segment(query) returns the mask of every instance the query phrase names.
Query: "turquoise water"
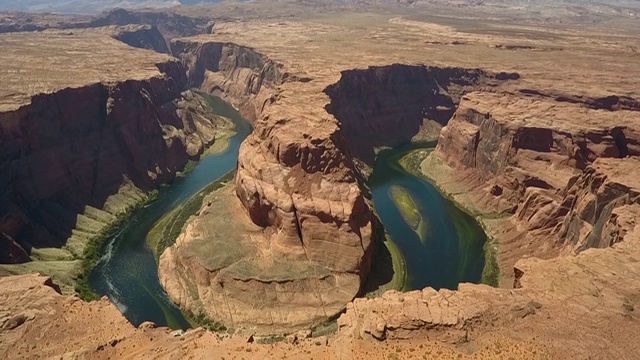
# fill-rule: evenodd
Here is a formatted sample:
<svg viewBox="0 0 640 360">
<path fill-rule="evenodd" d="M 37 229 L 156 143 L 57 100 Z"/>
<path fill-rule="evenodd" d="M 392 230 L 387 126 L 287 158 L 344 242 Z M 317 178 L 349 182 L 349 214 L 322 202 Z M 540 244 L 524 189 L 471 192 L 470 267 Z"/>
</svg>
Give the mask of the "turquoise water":
<svg viewBox="0 0 640 360">
<path fill-rule="evenodd" d="M 223 153 L 204 157 L 186 177 L 177 179 L 172 185 L 162 189 L 156 200 L 133 213 L 123 227 L 109 239 L 105 243 L 100 260 L 89 276 L 90 287 L 99 295 L 107 295 L 129 321 L 136 326 L 145 321 L 151 321 L 161 326 L 169 326 L 173 328 L 188 328 L 189 324 L 180 311 L 170 300 L 159 283 L 156 261 L 152 252 L 145 244 L 146 236 L 157 220 L 205 187 L 236 168 L 239 147 L 241 143 L 252 131 L 251 125 L 243 119 L 239 113 L 229 105 L 218 98 L 208 96 L 208 100 L 218 113 L 229 118 L 234 122 L 236 135 L 231 138 L 228 149 Z"/>
<path fill-rule="evenodd" d="M 404 290 L 421 289 L 425 287 L 456 289 L 461 282 L 480 282 L 485 262 L 483 247 L 486 241 L 486 235 L 475 219 L 455 206 L 450 200 L 446 198 L 429 182 L 406 171 L 399 163 L 400 159 L 416 149 L 415 145 L 401 148 L 383 151 L 379 154 L 375 164 L 373 173 L 369 179 L 368 184 L 371 189 L 376 210 L 387 232 L 404 257 L 406 263 L 407 275 Z M 419 215 L 423 219 L 425 229 L 414 230 L 402 215 L 392 195 L 392 188 L 400 189 L 411 198 Z"/>
<path fill-rule="evenodd" d="M 404 170 L 397 161 L 416 148 L 409 147 L 380 152 L 368 184 L 372 191 L 375 207 L 389 235 L 404 257 L 407 269 L 407 275 L 404 290 L 420 289 L 426 287 L 455 289 L 460 282 L 479 282 L 484 265 L 483 246 L 486 240 L 484 232 L 473 218 L 459 209 L 449 200 L 445 198 L 428 182 Z M 152 252 L 145 244 L 147 233 L 163 215 L 178 206 L 205 187 L 236 168 L 239 145 L 252 131 L 251 126 L 230 106 L 218 98 L 210 97 L 210 101 L 218 113 L 231 119 L 236 127 L 236 135 L 231 138 L 228 149 L 224 153 L 204 157 L 188 175 L 162 190 L 156 200 L 134 212 L 120 229 L 105 242 L 99 262 L 89 276 L 89 282 L 93 290 L 100 295 L 107 295 L 131 323 L 137 326 L 144 321 L 151 321 L 159 325 L 185 329 L 189 324 L 179 309 L 170 300 L 159 283 L 156 261 Z M 392 188 L 401 189 L 402 193 L 409 195 L 423 221 L 420 231 L 413 229 L 402 216 L 392 196 Z"/>
</svg>

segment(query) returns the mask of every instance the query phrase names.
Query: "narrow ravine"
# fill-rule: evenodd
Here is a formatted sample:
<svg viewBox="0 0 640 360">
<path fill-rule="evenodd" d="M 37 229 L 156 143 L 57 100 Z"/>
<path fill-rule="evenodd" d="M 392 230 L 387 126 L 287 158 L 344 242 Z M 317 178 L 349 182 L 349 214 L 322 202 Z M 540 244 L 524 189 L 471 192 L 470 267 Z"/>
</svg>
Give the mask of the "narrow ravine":
<svg viewBox="0 0 640 360">
<path fill-rule="evenodd" d="M 106 295 L 135 327 L 145 321 L 151 321 L 160 326 L 168 326 L 172 328 L 188 328 L 189 324 L 178 308 L 172 303 L 159 283 L 156 261 L 152 252 L 144 243 L 149 231 L 157 220 L 205 187 L 236 168 L 239 148 L 241 143 L 252 131 L 251 125 L 232 107 L 217 97 L 207 96 L 207 100 L 217 113 L 232 120 L 235 125 L 235 135 L 229 139 L 229 147 L 222 153 L 205 157 L 183 178 L 178 179 L 172 184 L 162 189 L 156 200 L 131 214 L 125 225 L 104 244 L 103 254 L 94 270 L 90 273 L 89 280 L 92 289 L 99 295 Z"/>
<path fill-rule="evenodd" d="M 480 282 L 485 262 L 483 247 L 486 241 L 486 235 L 475 219 L 455 206 L 453 202 L 446 198 L 428 181 L 409 172 L 401 166 L 400 160 L 407 155 L 416 150 L 415 144 L 391 150 L 384 150 L 378 154 L 373 173 L 369 179 L 368 184 L 372 192 L 375 208 L 391 240 L 404 260 L 406 275 L 402 289 L 407 291 L 426 287 L 456 289 L 461 282 Z"/>
</svg>

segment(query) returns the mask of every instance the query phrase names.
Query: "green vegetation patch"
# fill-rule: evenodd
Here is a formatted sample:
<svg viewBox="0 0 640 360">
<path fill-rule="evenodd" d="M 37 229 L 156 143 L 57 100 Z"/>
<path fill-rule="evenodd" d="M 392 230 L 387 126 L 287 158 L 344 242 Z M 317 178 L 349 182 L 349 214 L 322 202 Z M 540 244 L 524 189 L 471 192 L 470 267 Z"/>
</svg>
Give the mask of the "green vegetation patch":
<svg viewBox="0 0 640 360">
<path fill-rule="evenodd" d="M 423 217 L 418 206 L 413 200 L 410 193 L 402 187 L 393 184 L 390 188 L 390 195 L 405 221 L 418 236 L 423 243 L 425 243 L 429 237 L 430 227 L 428 217 Z"/>
<path fill-rule="evenodd" d="M 195 327 L 202 327 L 210 331 L 218 333 L 232 333 L 235 331 L 222 323 L 211 319 L 202 313 L 196 314 L 187 309 L 183 311 L 183 313 L 187 319 L 190 324 Z"/>
<path fill-rule="evenodd" d="M 386 235 L 385 239 L 380 242 L 377 246 L 383 246 L 383 248 L 378 248 L 370 273 L 363 287 L 364 297 L 371 298 L 379 297 L 386 291 L 391 290 L 404 291 L 407 278 L 407 269 L 405 260 L 403 255 L 390 237 Z M 390 267 L 392 271 L 392 274 L 387 273 Z"/>
<path fill-rule="evenodd" d="M 256 343 L 259 344 L 265 345 L 272 344 L 285 341 L 286 337 L 283 335 L 270 335 L 268 336 L 260 337 L 256 339 Z"/>
<path fill-rule="evenodd" d="M 496 251 L 493 239 L 488 239 L 485 243 L 483 247 L 485 261 L 485 265 L 481 277 L 481 282 L 490 286 L 499 287 L 499 282 L 500 270 L 497 262 Z"/>
<path fill-rule="evenodd" d="M 329 319 L 326 321 L 316 325 L 311 328 L 311 337 L 313 338 L 323 336 L 327 336 L 336 334 L 339 328 L 338 324 L 337 319 L 340 315 L 340 313 L 333 318 Z"/>
<path fill-rule="evenodd" d="M 81 262 L 79 274 L 76 277 L 75 291 L 85 301 L 97 300 L 99 297 L 90 287 L 88 278 L 101 256 L 101 251 L 104 245 L 117 231 L 130 218 L 130 214 L 156 198 L 158 192 L 154 192 L 146 200 L 130 207 L 129 210 L 119 214 L 113 222 L 106 226 L 95 236 L 91 238 L 85 247 Z"/>
<path fill-rule="evenodd" d="M 421 167 L 422 163 L 435 149 L 435 143 L 434 145 L 424 148 L 419 148 L 409 152 L 398 161 L 402 168 L 413 175 L 421 178 L 431 182 L 431 181 L 423 172 Z"/>
<path fill-rule="evenodd" d="M 401 187 L 393 184 L 390 188 L 390 194 L 406 223 L 415 231 L 417 230 L 422 220 L 422 217 L 416 205 L 413 201 L 410 194 L 405 189 Z"/>
<path fill-rule="evenodd" d="M 392 289 L 400 291 L 403 291 L 404 289 L 407 277 L 407 272 L 406 263 L 404 257 L 400 251 L 391 238 L 387 236 L 384 243 L 388 250 L 391 255 L 394 273 L 392 280 L 389 285 L 388 289 Z"/>
</svg>

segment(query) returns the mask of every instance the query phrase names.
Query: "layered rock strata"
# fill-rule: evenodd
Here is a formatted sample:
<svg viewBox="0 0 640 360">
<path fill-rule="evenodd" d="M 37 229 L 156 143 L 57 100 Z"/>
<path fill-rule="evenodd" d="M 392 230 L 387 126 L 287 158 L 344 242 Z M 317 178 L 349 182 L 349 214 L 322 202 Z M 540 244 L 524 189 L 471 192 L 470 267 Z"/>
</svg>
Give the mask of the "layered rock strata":
<svg viewBox="0 0 640 360">
<path fill-rule="evenodd" d="M 485 192 L 486 204 L 497 210 L 515 214 L 513 219 L 529 238 L 542 245 L 580 251 L 590 247 L 607 247 L 619 239 L 603 236 L 602 230 L 612 221 L 611 215 L 614 208 L 625 204 L 636 197 L 627 187 L 605 185 L 601 176 L 595 176 L 592 166 L 597 159 L 611 159 L 633 158 L 640 155 L 640 113 L 632 101 L 622 100 L 604 106 L 602 100 L 592 99 L 568 102 L 569 96 L 551 98 L 537 95 L 472 93 L 464 97 L 455 115 L 442 132 L 435 155 L 483 184 L 481 191 Z M 527 108 L 527 113 L 517 113 L 517 108 Z"/>
<path fill-rule="evenodd" d="M 171 298 L 182 306 L 232 325 L 254 325 L 276 329 L 314 324 L 334 315 L 359 292 L 361 283 L 367 276 L 373 252 L 373 239 L 381 234 L 377 219 L 369 207 L 364 183 L 366 166 L 372 164 L 375 147 L 394 146 L 410 141 L 428 121 L 444 125 L 454 111 L 462 94 L 473 89 L 497 87 L 503 81 L 519 79 L 517 74 L 491 74 L 475 69 L 438 68 L 396 65 L 343 72 L 341 81 L 325 90 L 332 102 L 326 107 L 336 117 L 313 118 L 290 116 L 272 110 L 270 105 L 280 98 L 280 88 L 289 83 L 306 83 L 314 80 L 287 72 L 284 66 L 246 47 L 197 39 L 174 39 L 171 52 L 178 54 L 187 68 L 192 84 L 230 100 L 247 118 L 254 120 L 255 130 L 241 145 L 235 182 L 236 193 L 252 222 L 263 229 L 261 236 L 253 236 L 253 240 L 267 244 L 271 256 L 323 269 L 314 276 L 301 279 L 295 274 L 265 281 L 260 275 L 269 271 L 262 267 L 251 276 L 233 275 L 238 262 L 251 258 L 253 263 L 261 264 L 260 256 L 245 254 L 230 264 L 211 264 L 203 255 L 199 261 L 190 249 L 196 248 L 198 243 L 207 239 L 215 243 L 216 236 L 198 226 L 198 221 L 204 224 L 208 211 L 202 210 L 199 217 L 184 231 L 175 247 L 166 251 L 161 258 L 160 277 Z M 272 295 L 246 299 L 245 295 L 250 287 L 252 293 Z M 323 312 L 318 313 L 313 301 L 322 304 Z M 298 292 L 294 299 L 280 294 Z M 280 312 L 288 307 L 291 313 L 287 316 Z M 238 238 L 238 244 L 248 243 Z"/>
<path fill-rule="evenodd" d="M 3 83 L 2 94 L 7 94 L 0 117 L 0 225 L 2 262 L 22 262 L 28 260 L 24 255 L 34 247 L 63 247 L 87 207 L 102 209 L 109 196 L 117 194 L 123 184 L 131 184 L 143 190 L 148 190 L 170 181 L 189 159 L 197 158 L 205 146 L 214 142 L 217 118 L 211 116 L 192 92 L 183 92 L 187 84 L 184 69 L 179 62 L 152 52 L 135 50 L 96 32 L 78 35 L 49 33 L 52 54 L 64 54 L 67 47 L 84 46 L 84 41 L 93 37 L 121 56 L 139 56 L 139 62 L 156 67 L 147 74 L 133 73 L 128 80 L 125 68 L 120 75 L 109 74 L 111 81 L 92 82 L 91 73 L 97 71 L 88 63 L 87 80 L 77 79 L 78 85 L 66 88 L 59 87 L 56 76 L 64 77 L 65 71 L 75 71 L 61 66 L 56 74 L 39 82 L 43 89 L 21 89 L 25 93 L 7 91 L 13 86 L 23 86 L 18 82 Z M 24 37 L 26 41 L 32 34 L 2 35 L 7 47 Z M 32 53 L 27 44 L 16 50 L 27 64 Z M 35 67 L 29 74 L 38 72 Z M 76 67 L 70 62 L 67 67 Z"/>
<path fill-rule="evenodd" d="M 235 182 L 236 195 L 251 221 L 263 230 L 250 240 L 258 248 L 266 246 L 271 253 L 272 264 L 263 265 L 254 257 L 252 266 L 258 269 L 242 277 L 229 270 L 234 264 L 216 270 L 188 259 L 189 242 L 193 247 L 201 232 L 193 231 L 194 222 L 185 231 L 174 248 L 166 251 L 160 259 L 160 278 L 170 297 L 181 305 L 233 325 L 257 326 L 261 329 L 279 330 L 316 324 L 338 313 L 360 291 L 360 283 L 368 273 L 378 227 L 377 221 L 359 185 L 360 177 L 348 154 L 344 138 L 336 122 L 329 119 L 314 123 L 302 118 L 280 118 L 269 113 L 268 106 L 277 95 L 278 85 L 286 81 L 301 81 L 283 71 L 283 67 L 250 49 L 230 44 L 178 40 L 173 43 L 174 52 L 183 52 L 182 58 L 193 82 L 210 92 L 218 94 L 235 104 L 245 116 L 254 121 L 255 130 L 241 145 Z M 198 294 L 185 299 L 187 281 L 179 272 L 163 269 L 182 268 L 186 262 L 196 267 L 191 272 L 209 275 L 192 277 Z M 272 272 L 279 259 L 290 264 L 290 273 L 276 278 L 263 278 L 260 274 Z M 211 293 L 224 293 L 226 298 L 208 297 L 200 295 Z M 201 306 L 188 306 L 198 299 L 202 300 Z M 234 307 L 229 311 L 218 311 L 228 304 Z M 294 270 L 298 268 L 317 269 L 311 272 Z M 241 236 L 228 241 L 245 242 Z"/>
<path fill-rule="evenodd" d="M 516 80 L 520 77 L 517 73 L 503 73 L 495 74 L 478 69 L 449 68 L 394 64 L 389 66 L 380 66 L 344 71 L 339 81 L 327 87 L 325 91 L 332 101 L 326 108 L 339 122 L 352 154 L 372 167 L 375 156 L 375 150 L 384 147 L 396 147 L 414 140 L 437 138 L 440 128 L 446 124 L 455 112 L 462 96 L 469 91 L 487 90 L 494 91 L 503 81 Z M 436 128 L 433 134 L 424 133 L 425 125 L 432 123 Z"/>
<path fill-rule="evenodd" d="M 165 39 L 158 29 L 154 26 L 148 25 L 127 25 L 123 26 L 109 26 L 104 29 L 113 30 L 115 38 L 129 45 L 134 47 L 152 50 L 163 53 L 169 53 L 170 51 Z"/>
<path fill-rule="evenodd" d="M 605 211 L 607 220 L 596 226 L 585 224 L 587 238 L 595 239 L 595 228 L 603 246 L 618 240 L 608 249 L 588 249 L 575 256 L 562 256 L 547 260 L 534 258 L 522 259 L 516 263 L 517 280 L 515 289 L 497 289 L 482 285 L 461 284 L 457 291 L 427 289 L 405 293 L 388 292 L 378 299 L 356 299 L 339 319 L 341 335 L 358 338 L 403 339 L 425 337 L 463 346 L 491 333 L 507 331 L 521 341 L 533 341 L 547 344 L 547 350 L 562 357 L 583 357 L 596 353 L 605 358 L 623 357 L 628 359 L 633 352 L 629 337 L 629 329 L 640 329 L 637 310 L 640 284 L 637 280 L 640 273 L 640 251 L 638 217 L 640 213 L 637 171 L 640 161 L 636 158 L 598 158 L 577 179 L 572 187 L 581 189 L 576 195 L 576 203 L 594 203 L 594 199 L 605 200 L 613 189 L 625 189 L 625 194 L 620 197 L 614 196 L 617 206 Z M 584 342 L 584 338 L 597 337 L 601 342 Z M 576 217 L 567 216 L 567 224 L 576 221 Z M 583 344 L 567 350 L 568 343 Z M 610 344 L 602 348 L 602 342 Z"/>
</svg>

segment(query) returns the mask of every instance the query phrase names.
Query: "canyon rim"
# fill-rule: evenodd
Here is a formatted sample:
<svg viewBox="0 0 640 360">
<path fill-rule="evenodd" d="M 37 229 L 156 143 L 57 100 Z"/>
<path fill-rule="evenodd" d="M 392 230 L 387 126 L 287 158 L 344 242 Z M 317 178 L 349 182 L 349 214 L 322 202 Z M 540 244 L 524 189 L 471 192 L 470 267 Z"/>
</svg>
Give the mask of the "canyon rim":
<svg viewBox="0 0 640 360">
<path fill-rule="evenodd" d="M 640 107 L 637 3 L 578 4 L 466 2 L 356 3 L 266 1 L 183 6 L 162 10 L 116 10 L 96 16 L 11 13 L 0 14 L 3 68 L 0 89 L 0 265 L 0 354 L 10 358 L 52 357 L 107 358 L 222 357 L 383 358 L 636 358 L 640 291 L 639 198 Z M 173 182 L 185 166 L 231 135 L 230 122 L 205 103 L 203 92 L 217 96 L 234 106 L 253 125 L 254 131 L 241 143 L 234 180 L 207 195 L 158 260 L 158 278 L 172 301 L 186 311 L 234 329 L 222 335 L 198 327 L 179 334 L 147 322 L 135 329 L 107 299 L 85 302 L 72 295 L 90 240 L 137 204 L 148 201 L 153 191 Z M 388 291 L 378 297 L 362 297 L 361 288 L 374 267 L 385 235 L 366 184 L 379 150 L 425 140 L 438 140 L 435 150 L 416 152 L 413 170 L 479 221 L 489 238 L 499 273 L 498 286 L 462 283 L 456 290 L 427 288 L 408 292 Z M 318 324 L 336 330 L 323 335 Z"/>
</svg>

